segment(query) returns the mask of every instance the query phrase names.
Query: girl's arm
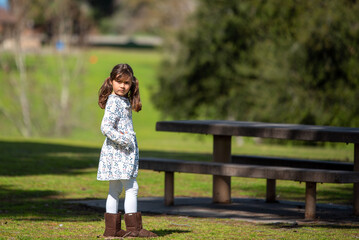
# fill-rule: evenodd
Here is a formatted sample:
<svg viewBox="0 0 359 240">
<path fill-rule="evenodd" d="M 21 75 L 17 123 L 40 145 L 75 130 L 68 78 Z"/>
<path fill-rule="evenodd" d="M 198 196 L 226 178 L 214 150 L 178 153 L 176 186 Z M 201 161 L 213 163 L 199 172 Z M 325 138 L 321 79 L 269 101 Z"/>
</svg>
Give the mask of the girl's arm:
<svg viewBox="0 0 359 240">
<path fill-rule="evenodd" d="M 121 133 L 119 130 L 115 129 L 115 127 L 119 117 L 119 113 L 121 113 L 121 108 L 119 103 L 116 103 L 113 98 L 109 99 L 105 109 L 105 113 L 101 124 L 101 132 L 108 138 L 125 148 L 131 148 L 133 144 L 129 136 L 129 135 Z"/>
</svg>

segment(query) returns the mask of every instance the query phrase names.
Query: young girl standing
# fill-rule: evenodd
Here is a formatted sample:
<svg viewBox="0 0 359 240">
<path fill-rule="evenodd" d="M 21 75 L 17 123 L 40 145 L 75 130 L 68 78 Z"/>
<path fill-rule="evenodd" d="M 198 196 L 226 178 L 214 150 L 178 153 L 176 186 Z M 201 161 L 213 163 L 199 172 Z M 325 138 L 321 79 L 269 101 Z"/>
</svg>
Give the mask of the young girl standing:
<svg viewBox="0 0 359 240">
<path fill-rule="evenodd" d="M 138 81 L 134 75 L 131 67 L 127 64 L 117 64 L 112 70 L 110 76 L 104 82 L 99 91 L 99 99 L 98 103 L 101 108 L 106 110 L 101 124 L 101 131 L 106 137 L 101 150 L 97 178 L 98 180 L 109 181 L 109 192 L 106 203 L 105 224 L 105 229 L 104 236 L 109 237 L 156 237 L 156 234 L 142 228 L 142 220 L 141 213 L 137 211 L 137 201 L 138 185 L 136 179 L 138 173 L 139 159 L 139 153 L 136 136 L 133 128 L 132 117 L 132 110 L 137 112 L 141 110 L 142 105 L 140 99 Z M 121 229 L 121 214 L 118 210 L 119 197 L 124 187 L 125 191 L 124 209 L 125 213 L 124 218 L 126 227 L 126 231 Z"/>
</svg>

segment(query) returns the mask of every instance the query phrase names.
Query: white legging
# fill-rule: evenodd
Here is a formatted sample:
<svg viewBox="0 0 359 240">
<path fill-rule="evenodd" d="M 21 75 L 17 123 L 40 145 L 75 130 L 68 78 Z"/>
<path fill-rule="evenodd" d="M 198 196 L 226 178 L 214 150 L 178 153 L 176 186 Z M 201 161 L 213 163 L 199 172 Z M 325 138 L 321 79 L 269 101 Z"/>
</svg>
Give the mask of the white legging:
<svg viewBox="0 0 359 240">
<path fill-rule="evenodd" d="M 133 213 L 137 212 L 137 201 L 138 185 L 135 177 L 130 179 L 126 180 L 110 180 L 109 183 L 109 193 L 107 198 L 106 207 L 106 212 L 109 213 L 118 214 L 119 196 L 121 193 L 124 186 L 125 192 L 124 209 L 125 213 Z"/>
</svg>

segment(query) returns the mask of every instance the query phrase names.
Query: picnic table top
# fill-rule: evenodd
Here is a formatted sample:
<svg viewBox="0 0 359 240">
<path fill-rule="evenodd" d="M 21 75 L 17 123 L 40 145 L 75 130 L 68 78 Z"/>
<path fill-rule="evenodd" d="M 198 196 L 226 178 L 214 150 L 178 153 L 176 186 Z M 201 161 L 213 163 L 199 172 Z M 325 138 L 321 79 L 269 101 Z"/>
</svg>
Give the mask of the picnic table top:
<svg viewBox="0 0 359 240">
<path fill-rule="evenodd" d="M 359 143 L 359 128 L 340 127 L 312 125 L 290 124 L 269 123 L 259 122 L 231 121 L 221 120 L 182 120 L 180 121 L 160 121 L 156 123 L 156 130 L 159 131 L 182 132 L 193 133 L 219 135 L 230 136 L 243 136 L 269 138 L 279 139 L 300 140 L 311 141 L 334 142 L 355 143 Z"/>
</svg>

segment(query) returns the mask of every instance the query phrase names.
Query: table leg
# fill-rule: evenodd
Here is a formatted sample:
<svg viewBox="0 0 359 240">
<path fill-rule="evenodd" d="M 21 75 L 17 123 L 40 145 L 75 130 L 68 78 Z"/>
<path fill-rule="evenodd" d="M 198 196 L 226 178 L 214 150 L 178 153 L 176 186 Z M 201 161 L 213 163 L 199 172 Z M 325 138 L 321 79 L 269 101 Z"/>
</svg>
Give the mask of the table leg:
<svg viewBox="0 0 359 240">
<path fill-rule="evenodd" d="M 213 175 L 213 193 L 212 197 L 213 203 L 231 203 L 231 177 L 223 176 Z M 231 163 L 231 136 L 214 135 L 213 146 L 213 162 Z"/>
<path fill-rule="evenodd" d="M 353 189 L 354 194 L 354 198 L 353 205 L 354 215 L 359 216 L 359 183 L 354 183 L 354 189 Z M 354 143 L 354 171 L 355 171 L 359 172 L 359 143 Z"/>
</svg>

